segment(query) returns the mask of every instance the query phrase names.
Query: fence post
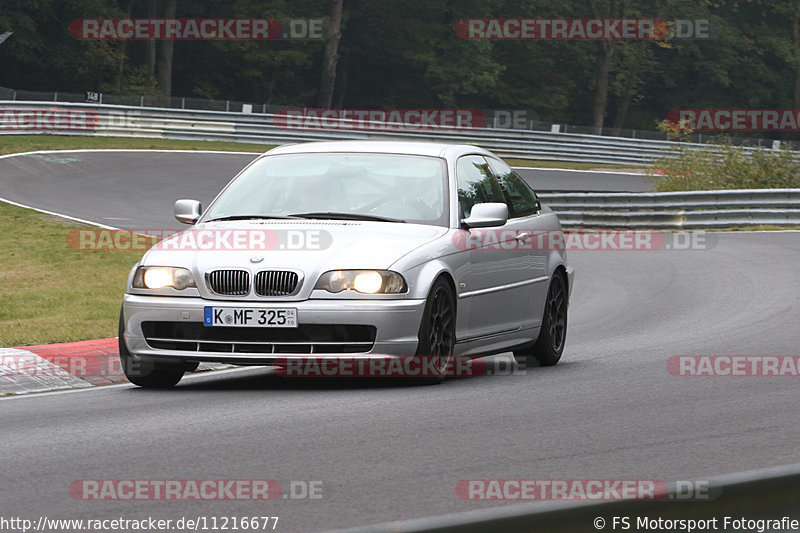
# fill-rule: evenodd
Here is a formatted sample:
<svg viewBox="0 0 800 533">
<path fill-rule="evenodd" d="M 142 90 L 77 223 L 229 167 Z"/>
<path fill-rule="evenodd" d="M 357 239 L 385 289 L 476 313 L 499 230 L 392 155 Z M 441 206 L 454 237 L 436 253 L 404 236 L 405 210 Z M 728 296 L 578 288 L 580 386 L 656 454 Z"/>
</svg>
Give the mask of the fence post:
<svg viewBox="0 0 800 533">
<path fill-rule="evenodd" d="M 58 102 L 58 92 L 54 92 L 54 100 L 52 101 L 57 102 Z"/>
</svg>

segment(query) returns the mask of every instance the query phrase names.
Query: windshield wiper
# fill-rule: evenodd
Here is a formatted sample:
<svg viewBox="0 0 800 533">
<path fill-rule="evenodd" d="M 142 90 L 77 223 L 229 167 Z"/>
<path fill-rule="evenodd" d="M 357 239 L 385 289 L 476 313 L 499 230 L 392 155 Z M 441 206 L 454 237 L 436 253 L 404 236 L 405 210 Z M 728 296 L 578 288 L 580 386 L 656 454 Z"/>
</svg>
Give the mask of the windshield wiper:
<svg viewBox="0 0 800 533">
<path fill-rule="evenodd" d="M 276 215 L 231 215 L 229 216 L 220 217 L 207 220 L 205 222 L 222 221 L 242 220 L 259 219 L 282 219 L 301 218 L 293 215 L 286 216 Z"/>
<path fill-rule="evenodd" d="M 354 220 L 361 220 L 387 222 L 406 223 L 406 220 L 397 219 L 386 217 L 364 214 L 340 212 L 311 212 L 307 213 L 301 213 L 289 215 L 289 217 L 296 217 L 312 219 Z"/>
</svg>

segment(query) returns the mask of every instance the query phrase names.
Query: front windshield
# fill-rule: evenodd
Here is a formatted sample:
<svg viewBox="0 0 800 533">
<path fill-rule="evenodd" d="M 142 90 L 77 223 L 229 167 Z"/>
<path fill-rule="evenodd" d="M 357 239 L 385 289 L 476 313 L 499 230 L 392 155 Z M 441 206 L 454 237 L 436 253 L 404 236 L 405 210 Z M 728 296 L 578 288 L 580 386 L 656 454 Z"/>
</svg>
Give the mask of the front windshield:
<svg viewBox="0 0 800 533">
<path fill-rule="evenodd" d="M 414 223 L 445 226 L 448 222 L 446 169 L 443 159 L 421 156 L 351 153 L 270 155 L 257 161 L 233 182 L 209 208 L 204 220 L 253 216 L 284 216 L 327 213 L 368 217 L 378 217 Z"/>
</svg>

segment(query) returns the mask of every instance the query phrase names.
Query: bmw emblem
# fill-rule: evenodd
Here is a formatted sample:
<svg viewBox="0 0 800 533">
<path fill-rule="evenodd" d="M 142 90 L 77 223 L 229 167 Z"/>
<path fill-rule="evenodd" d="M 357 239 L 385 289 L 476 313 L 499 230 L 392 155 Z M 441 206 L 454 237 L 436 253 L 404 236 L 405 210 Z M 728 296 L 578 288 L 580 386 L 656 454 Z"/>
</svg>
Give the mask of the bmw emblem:
<svg viewBox="0 0 800 533">
<path fill-rule="evenodd" d="M 254 256 L 250 258 L 250 262 L 253 263 L 258 263 L 264 260 L 263 256 Z"/>
</svg>

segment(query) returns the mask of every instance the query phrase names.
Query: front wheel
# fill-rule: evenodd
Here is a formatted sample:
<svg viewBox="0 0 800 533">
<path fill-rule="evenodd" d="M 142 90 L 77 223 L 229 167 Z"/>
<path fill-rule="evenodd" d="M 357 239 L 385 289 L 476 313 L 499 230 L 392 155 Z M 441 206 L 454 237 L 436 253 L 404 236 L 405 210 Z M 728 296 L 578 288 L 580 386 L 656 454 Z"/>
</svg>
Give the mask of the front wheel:
<svg viewBox="0 0 800 533">
<path fill-rule="evenodd" d="M 568 300 L 566 283 L 563 275 L 557 272 L 552 278 L 547 296 L 543 318 L 538 339 L 533 345 L 513 351 L 515 358 L 520 365 L 524 365 L 529 357 L 533 357 L 538 360 L 541 366 L 552 366 L 558 363 L 562 355 L 565 343 L 567 330 Z"/>
<path fill-rule="evenodd" d="M 124 339 L 124 318 L 121 310 L 119 321 L 119 355 L 122 368 L 126 377 L 131 383 L 144 388 L 168 388 L 177 384 L 181 379 L 188 366 L 184 363 L 173 364 L 154 361 L 150 359 L 134 357 L 129 351 Z"/>
<path fill-rule="evenodd" d="M 434 282 L 427 299 L 419 332 L 419 341 L 416 356 L 421 357 L 428 357 L 433 358 L 433 376 L 427 377 L 423 382 L 433 384 L 442 382 L 449 362 L 453 354 L 455 342 L 456 308 L 455 297 L 448 283 L 444 279 L 440 278 Z"/>
</svg>

